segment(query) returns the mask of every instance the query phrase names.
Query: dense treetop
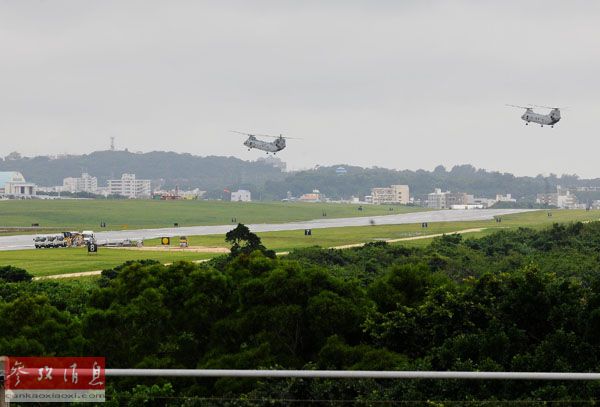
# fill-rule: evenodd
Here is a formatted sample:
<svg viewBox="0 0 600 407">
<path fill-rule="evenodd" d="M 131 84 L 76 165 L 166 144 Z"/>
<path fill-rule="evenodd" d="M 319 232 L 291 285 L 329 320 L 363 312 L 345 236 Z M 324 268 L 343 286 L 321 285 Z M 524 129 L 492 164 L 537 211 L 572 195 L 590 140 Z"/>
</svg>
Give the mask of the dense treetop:
<svg viewBox="0 0 600 407">
<path fill-rule="evenodd" d="M 274 258 L 242 226 L 230 240 L 234 246 L 232 253 L 203 264 L 180 262 L 167 267 L 153 261 L 131 262 L 104 272 L 101 280 L 65 282 L 0 280 L 0 354 L 25 355 L 106 355 L 108 367 L 183 368 L 244 368 L 542 371 L 600 371 L 600 222 L 585 224 L 556 225 L 543 231 L 524 229 L 497 232 L 481 239 L 465 239 L 459 235 L 442 236 L 426 248 L 409 248 L 380 242 L 349 250 L 311 248 L 294 251 L 288 257 Z M 170 380 L 148 381 L 124 379 L 111 381 L 108 392 L 114 405 L 138 405 L 141 399 L 152 405 L 212 405 L 205 397 L 220 397 L 237 400 L 230 405 L 262 405 L 265 399 L 412 400 L 597 400 L 600 396 L 598 383 L 522 382 L 283 380 Z"/>
</svg>

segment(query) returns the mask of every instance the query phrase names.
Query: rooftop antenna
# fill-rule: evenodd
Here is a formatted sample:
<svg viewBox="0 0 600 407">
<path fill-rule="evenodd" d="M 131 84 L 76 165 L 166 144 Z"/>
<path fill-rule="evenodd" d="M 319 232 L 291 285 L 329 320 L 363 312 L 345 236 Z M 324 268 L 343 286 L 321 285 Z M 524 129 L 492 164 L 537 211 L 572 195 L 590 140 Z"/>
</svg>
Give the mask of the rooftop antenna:
<svg viewBox="0 0 600 407">
<path fill-rule="evenodd" d="M 110 145 L 110 150 L 113 151 L 115 150 L 114 141 L 115 137 L 110 137 L 111 142 Z"/>
</svg>

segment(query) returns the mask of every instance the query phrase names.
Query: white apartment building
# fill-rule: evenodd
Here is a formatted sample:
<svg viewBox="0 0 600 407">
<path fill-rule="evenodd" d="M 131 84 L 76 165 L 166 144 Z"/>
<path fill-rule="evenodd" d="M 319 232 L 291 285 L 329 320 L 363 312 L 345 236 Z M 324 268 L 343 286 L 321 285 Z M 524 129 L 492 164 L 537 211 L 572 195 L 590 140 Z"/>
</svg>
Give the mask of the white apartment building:
<svg viewBox="0 0 600 407">
<path fill-rule="evenodd" d="M 63 191 L 74 192 L 82 192 L 97 193 L 98 187 L 97 177 L 93 177 L 86 173 L 82 173 L 81 177 L 77 178 L 72 177 L 64 178 L 63 181 Z"/>
<path fill-rule="evenodd" d="M 152 192 L 151 189 L 151 180 L 136 179 L 136 174 L 130 174 L 124 173 L 121 178 L 122 179 L 108 180 L 108 191 L 109 195 L 119 195 L 132 198 L 150 197 Z"/>
<path fill-rule="evenodd" d="M 447 191 L 443 193 L 440 188 L 435 188 L 434 192 L 428 194 L 427 207 L 437 209 L 446 209 L 451 208 L 456 205 L 458 206 L 463 205 L 468 205 L 468 196 L 466 193 L 454 192 Z"/>
<path fill-rule="evenodd" d="M 374 188 L 371 190 L 372 204 L 409 204 L 409 185 L 393 185 L 388 188 Z"/>
<path fill-rule="evenodd" d="M 251 202 L 251 192 L 247 190 L 239 190 L 237 191 L 231 192 L 231 201 L 234 202 Z"/>
<path fill-rule="evenodd" d="M 559 208 L 566 209 L 575 209 L 581 207 L 578 203 L 576 195 L 572 194 L 569 189 L 557 186 L 557 193 L 549 193 L 537 194 L 536 203 L 555 206 Z"/>
</svg>

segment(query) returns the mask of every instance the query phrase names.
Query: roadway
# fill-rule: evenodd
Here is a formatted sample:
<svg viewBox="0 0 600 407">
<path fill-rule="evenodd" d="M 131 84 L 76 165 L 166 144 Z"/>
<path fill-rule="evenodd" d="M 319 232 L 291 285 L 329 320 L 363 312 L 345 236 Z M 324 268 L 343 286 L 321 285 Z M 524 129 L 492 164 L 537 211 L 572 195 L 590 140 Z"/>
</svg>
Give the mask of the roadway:
<svg viewBox="0 0 600 407">
<path fill-rule="evenodd" d="M 252 232 L 265 232 L 359 226 L 422 223 L 492 220 L 495 216 L 500 216 L 531 211 L 526 209 L 487 209 L 483 210 L 448 210 L 417 212 L 391 215 L 364 217 L 342 218 L 326 218 L 307 221 L 269 224 L 251 224 L 247 225 Z M 225 234 L 235 226 L 227 223 L 227 225 L 175 227 L 167 228 L 108 231 L 96 231 L 96 240 L 131 239 L 149 239 L 163 237 L 202 235 Z M 13 235 L 11 236 L 0 236 L 0 250 L 11 250 L 34 249 L 33 240 L 33 235 Z"/>
</svg>

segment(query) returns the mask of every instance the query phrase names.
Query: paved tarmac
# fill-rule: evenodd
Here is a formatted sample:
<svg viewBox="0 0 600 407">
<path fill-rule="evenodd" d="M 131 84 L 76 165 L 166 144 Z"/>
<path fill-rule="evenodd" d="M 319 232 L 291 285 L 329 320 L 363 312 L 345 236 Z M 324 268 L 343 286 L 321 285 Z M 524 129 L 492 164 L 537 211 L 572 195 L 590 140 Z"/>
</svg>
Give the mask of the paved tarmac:
<svg viewBox="0 0 600 407">
<path fill-rule="evenodd" d="M 497 216 L 532 211 L 525 209 L 476 209 L 474 210 L 448 210 L 417 212 L 380 216 L 346 218 L 318 219 L 307 221 L 271 224 L 254 224 L 246 225 L 254 232 L 282 231 L 339 227 L 378 225 L 411 224 L 411 223 L 472 221 L 489 220 Z M 195 226 L 171 228 L 146 229 L 111 231 L 96 231 L 96 240 L 131 239 L 148 239 L 166 236 L 181 236 L 225 234 L 236 226 L 228 223 L 227 225 L 205 226 Z M 33 235 L 15 235 L 13 236 L 0 236 L 0 250 L 11 250 L 34 249 L 33 240 Z"/>
</svg>

